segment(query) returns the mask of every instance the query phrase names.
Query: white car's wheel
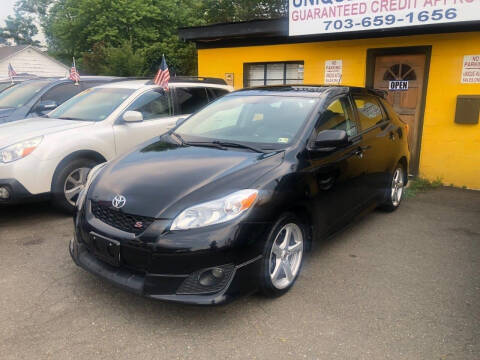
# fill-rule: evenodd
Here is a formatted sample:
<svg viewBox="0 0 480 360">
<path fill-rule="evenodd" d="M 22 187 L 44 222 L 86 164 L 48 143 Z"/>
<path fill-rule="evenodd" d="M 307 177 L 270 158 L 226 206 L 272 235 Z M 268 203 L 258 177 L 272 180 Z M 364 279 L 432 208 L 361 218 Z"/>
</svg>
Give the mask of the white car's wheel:
<svg viewBox="0 0 480 360">
<path fill-rule="evenodd" d="M 82 158 L 73 160 L 64 167 L 56 170 L 52 186 L 52 196 L 53 204 L 58 208 L 63 211 L 70 213 L 74 211 L 77 199 L 79 194 L 83 189 L 86 183 L 87 177 L 91 169 L 97 165 L 96 160 Z"/>
</svg>

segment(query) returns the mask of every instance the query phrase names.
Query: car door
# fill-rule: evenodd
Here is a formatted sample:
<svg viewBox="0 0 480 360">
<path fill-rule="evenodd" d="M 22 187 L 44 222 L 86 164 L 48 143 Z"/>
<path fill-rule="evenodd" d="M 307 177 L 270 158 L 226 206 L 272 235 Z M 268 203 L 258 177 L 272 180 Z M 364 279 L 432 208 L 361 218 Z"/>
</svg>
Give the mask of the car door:
<svg viewBox="0 0 480 360">
<path fill-rule="evenodd" d="M 353 94 L 354 102 L 360 125 L 364 152 L 364 159 L 366 163 L 367 179 L 366 183 L 365 202 L 382 197 L 389 177 L 389 172 L 392 154 L 392 150 L 390 137 L 392 132 L 391 125 L 387 117 L 376 96 L 367 94 Z"/>
<path fill-rule="evenodd" d="M 132 103 L 115 122 L 114 129 L 116 147 L 117 155 L 122 154 L 130 150 L 134 147 L 154 137 L 162 134 L 174 127 L 176 122 L 180 116 L 174 116 L 172 102 L 171 91 L 166 92 L 162 89 L 154 89 L 145 92 L 135 99 Z M 123 115 L 128 111 L 135 111 L 141 113 L 143 120 L 136 122 L 124 122 Z"/>
<path fill-rule="evenodd" d="M 84 90 L 83 86 L 77 85 L 72 82 L 67 82 L 69 83 L 64 83 L 54 86 L 45 92 L 31 109 L 29 113 L 28 112 L 28 117 L 42 116 L 46 114 L 62 104 L 74 96 L 78 94 Z"/>
<path fill-rule="evenodd" d="M 336 231 L 349 221 L 362 205 L 365 186 L 365 162 L 361 150 L 361 138 L 351 100 L 348 95 L 332 100 L 320 116 L 311 139 L 314 140 L 319 132 L 332 129 L 337 130 L 345 130 L 349 137 L 349 145 L 344 148 L 326 151 L 309 151 L 309 165 L 307 171 L 309 180 L 310 195 L 314 203 L 317 222 L 330 233 Z"/>
</svg>

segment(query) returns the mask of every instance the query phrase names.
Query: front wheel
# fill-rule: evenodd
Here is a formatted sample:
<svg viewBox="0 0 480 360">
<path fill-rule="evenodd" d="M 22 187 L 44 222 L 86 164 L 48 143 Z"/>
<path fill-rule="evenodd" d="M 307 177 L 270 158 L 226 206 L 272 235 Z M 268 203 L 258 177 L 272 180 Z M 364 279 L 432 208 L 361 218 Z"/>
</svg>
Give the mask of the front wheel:
<svg viewBox="0 0 480 360">
<path fill-rule="evenodd" d="M 52 188 L 52 198 L 54 206 L 63 211 L 71 214 L 75 208 L 76 202 L 80 193 L 83 189 L 85 187 L 88 175 L 91 169 L 97 165 L 96 161 L 89 159 L 76 159 L 56 171 L 53 181 Z"/>
<path fill-rule="evenodd" d="M 406 181 L 405 172 L 403 166 L 400 164 L 398 164 L 391 178 L 390 184 L 390 188 L 386 190 L 385 200 L 381 207 L 383 210 L 390 211 L 395 211 L 400 205 L 403 197 L 404 189 Z"/>
<path fill-rule="evenodd" d="M 302 266 L 305 248 L 305 242 L 306 236 L 305 227 L 294 214 L 286 214 L 280 218 L 270 233 L 264 249 L 264 255 L 260 285 L 261 292 L 265 295 L 271 297 L 275 297 L 283 295 L 293 286 L 299 275 Z"/>
</svg>

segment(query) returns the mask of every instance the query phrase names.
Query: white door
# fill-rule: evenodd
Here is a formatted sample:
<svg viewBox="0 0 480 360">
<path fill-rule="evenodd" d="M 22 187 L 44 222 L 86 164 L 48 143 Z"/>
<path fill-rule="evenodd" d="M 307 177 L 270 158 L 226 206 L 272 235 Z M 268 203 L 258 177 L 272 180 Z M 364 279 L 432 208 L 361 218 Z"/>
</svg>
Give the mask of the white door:
<svg viewBox="0 0 480 360">
<path fill-rule="evenodd" d="M 136 146 L 148 140 L 158 136 L 166 132 L 175 126 L 177 120 L 183 116 L 172 116 L 173 112 L 172 100 L 170 94 L 160 89 L 147 91 L 140 96 L 130 105 L 126 111 L 137 111 L 141 113 L 143 117 L 143 121 L 139 122 L 124 122 L 121 116 L 114 126 L 114 130 L 117 156 L 123 154 L 131 150 Z"/>
</svg>

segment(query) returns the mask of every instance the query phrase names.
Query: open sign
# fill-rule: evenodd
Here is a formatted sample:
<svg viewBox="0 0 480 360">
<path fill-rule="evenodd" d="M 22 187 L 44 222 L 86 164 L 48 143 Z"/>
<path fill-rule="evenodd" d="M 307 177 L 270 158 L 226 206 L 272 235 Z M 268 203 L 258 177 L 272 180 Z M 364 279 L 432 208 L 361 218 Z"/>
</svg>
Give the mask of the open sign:
<svg viewBox="0 0 480 360">
<path fill-rule="evenodd" d="M 390 81 L 389 84 L 389 91 L 407 91 L 409 88 L 409 81 Z"/>
</svg>

